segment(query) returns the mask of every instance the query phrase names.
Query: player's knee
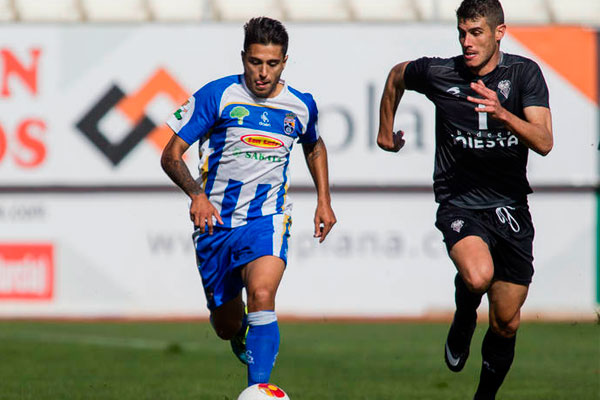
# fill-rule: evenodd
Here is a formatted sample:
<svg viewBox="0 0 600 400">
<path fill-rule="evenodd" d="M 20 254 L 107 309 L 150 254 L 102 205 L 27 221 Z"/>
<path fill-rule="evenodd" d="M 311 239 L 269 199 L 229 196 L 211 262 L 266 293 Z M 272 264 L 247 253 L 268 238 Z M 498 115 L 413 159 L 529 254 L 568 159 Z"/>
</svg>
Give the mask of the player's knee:
<svg viewBox="0 0 600 400">
<path fill-rule="evenodd" d="M 271 309 L 273 308 L 275 293 L 271 290 L 267 288 L 257 288 L 248 293 L 248 305 L 250 309 L 259 310 Z"/>
<path fill-rule="evenodd" d="M 496 317 L 490 320 L 490 324 L 493 331 L 497 334 L 503 337 L 508 338 L 512 337 L 516 334 L 518 329 L 520 325 L 520 318 L 504 319 Z"/>
<path fill-rule="evenodd" d="M 463 279 L 467 287 L 471 292 L 481 294 L 486 292 L 491 282 L 493 276 L 493 272 L 492 274 L 485 272 L 485 269 L 480 269 L 479 271 L 465 274 L 463 274 Z"/>
<path fill-rule="evenodd" d="M 241 326 L 241 324 L 228 323 L 229 324 L 222 324 L 218 326 L 214 326 L 215 331 L 218 337 L 223 340 L 231 340 L 239 330 Z"/>
</svg>

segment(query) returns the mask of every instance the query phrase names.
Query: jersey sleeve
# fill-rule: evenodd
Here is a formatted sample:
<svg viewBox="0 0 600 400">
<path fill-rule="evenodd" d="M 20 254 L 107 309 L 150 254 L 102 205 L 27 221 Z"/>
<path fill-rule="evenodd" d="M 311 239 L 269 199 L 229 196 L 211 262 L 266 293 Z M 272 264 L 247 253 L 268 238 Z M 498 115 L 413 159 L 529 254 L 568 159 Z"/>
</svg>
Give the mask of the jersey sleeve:
<svg viewBox="0 0 600 400">
<path fill-rule="evenodd" d="M 541 70 L 537 63 L 532 61 L 527 64 L 521 76 L 522 80 L 522 101 L 523 107 L 538 106 L 549 108 L 549 95 L 548 88 Z"/>
<path fill-rule="evenodd" d="M 302 144 L 306 144 L 315 143 L 319 139 L 318 122 L 318 111 L 316 103 L 314 99 L 311 94 L 305 93 L 305 103 L 308 109 L 309 116 L 306 128 L 299 136 L 298 143 Z"/>
<path fill-rule="evenodd" d="M 208 132 L 217 121 L 219 117 L 219 109 L 222 92 L 214 83 L 209 83 L 199 90 L 186 101 L 167 121 L 167 125 L 180 137 L 186 142 L 191 145 Z"/>
<path fill-rule="evenodd" d="M 409 62 L 406 67 L 404 73 L 404 81 L 406 89 L 410 90 L 414 90 L 420 93 L 426 93 L 429 88 L 429 81 L 428 77 L 429 69 L 432 59 L 427 57 L 423 57 L 416 60 Z"/>
</svg>

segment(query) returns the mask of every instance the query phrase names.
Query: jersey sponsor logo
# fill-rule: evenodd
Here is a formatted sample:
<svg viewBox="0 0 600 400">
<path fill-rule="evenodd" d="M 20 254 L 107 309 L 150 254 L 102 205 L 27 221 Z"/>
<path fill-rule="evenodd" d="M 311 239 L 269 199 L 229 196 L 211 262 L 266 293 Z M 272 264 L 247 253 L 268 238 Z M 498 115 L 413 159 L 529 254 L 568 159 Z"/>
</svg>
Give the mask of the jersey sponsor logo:
<svg viewBox="0 0 600 400">
<path fill-rule="evenodd" d="M 259 135 L 245 135 L 241 137 L 241 141 L 251 146 L 268 149 L 275 149 L 283 146 L 284 145 L 282 141 L 278 139 L 267 136 Z"/>
<path fill-rule="evenodd" d="M 450 226 L 452 230 L 453 230 L 458 233 L 459 233 L 464 225 L 464 221 L 459 219 L 454 221 L 453 221 Z"/>
<path fill-rule="evenodd" d="M 259 123 L 259 125 L 267 127 L 269 127 L 271 126 L 270 121 L 268 117 L 268 112 L 266 111 L 265 110 L 261 116 L 261 120 Z"/>
<path fill-rule="evenodd" d="M 265 153 L 244 151 L 237 148 L 233 150 L 233 157 L 243 157 L 247 159 L 251 159 L 259 161 L 274 162 L 282 162 L 286 158 L 275 155 L 265 155 Z"/>
<path fill-rule="evenodd" d="M 182 120 L 183 118 L 182 114 L 184 114 L 188 112 L 190 108 L 189 106 L 191 101 L 187 100 L 174 114 L 177 120 Z"/>
<path fill-rule="evenodd" d="M 292 135 L 295 129 L 295 118 L 296 118 L 295 114 L 291 113 L 287 113 L 284 119 L 284 133 L 288 135 Z"/>
<path fill-rule="evenodd" d="M 498 89 L 505 99 L 508 99 L 511 89 L 511 82 L 508 80 L 503 80 L 498 83 Z"/>
<path fill-rule="evenodd" d="M 243 125 L 244 118 L 248 116 L 250 113 L 248 109 L 242 106 L 236 106 L 231 110 L 229 114 L 231 118 L 237 118 L 238 120 L 238 125 Z"/>
<path fill-rule="evenodd" d="M 463 132 L 457 129 L 457 134 L 453 136 L 455 144 L 462 145 L 463 148 L 478 149 L 507 148 L 519 144 L 518 138 L 509 131 L 493 132 L 484 132 L 480 131 L 476 132 Z"/>
<path fill-rule="evenodd" d="M 448 88 L 446 92 L 458 97 L 460 93 L 460 89 L 459 88 L 455 86 L 455 87 Z"/>
</svg>

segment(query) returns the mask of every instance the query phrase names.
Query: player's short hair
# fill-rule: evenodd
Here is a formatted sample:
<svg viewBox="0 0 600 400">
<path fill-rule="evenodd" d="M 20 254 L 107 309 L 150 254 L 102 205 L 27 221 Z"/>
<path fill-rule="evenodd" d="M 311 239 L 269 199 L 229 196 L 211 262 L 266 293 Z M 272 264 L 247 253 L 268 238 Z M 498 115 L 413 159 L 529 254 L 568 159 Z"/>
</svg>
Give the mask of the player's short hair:
<svg viewBox="0 0 600 400">
<path fill-rule="evenodd" d="M 498 26 L 504 23 L 504 15 L 502 7 L 499 0 L 463 0 L 456 12 L 458 21 L 470 20 L 474 20 L 485 17 L 490 27 L 494 29 Z"/>
<path fill-rule="evenodd" d="M 245 37 L 244 42 L 244 51 L 247 52 L 251 44 L 262 44 L 264 45 L 273 44 L 282 46 L 282 50 L 284 57 L 287 53 L 288 43 L 288 35 L 286 29 L 280 21 L 266 17 L 257 17 L 249 20 L 244 26 Z"/>
</svg>

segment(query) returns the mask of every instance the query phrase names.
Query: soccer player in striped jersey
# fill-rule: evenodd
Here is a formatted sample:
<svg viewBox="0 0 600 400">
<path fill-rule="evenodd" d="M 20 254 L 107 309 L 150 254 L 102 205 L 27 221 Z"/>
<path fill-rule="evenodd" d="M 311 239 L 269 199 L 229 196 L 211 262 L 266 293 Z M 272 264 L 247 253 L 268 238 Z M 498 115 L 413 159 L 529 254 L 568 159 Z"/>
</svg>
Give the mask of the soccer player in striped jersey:
<svg viewBox="0 0 600 400">
<path fill-rule="evenodd" d="M 213 327 L 220 338 L 231 341 L 232 348 L 240 360 L 248 366 L 248 385 L 268 382 L 279 349 L 279 332 L 275 310 L 275 296 L 287 262 L 288 240 L 292 223 L 291 214 L 292 204 L 288 196 L 290 151 L 297 140 L 301 145 L 317 190 L 317 205 L 314 219 L 315 235 L 323 243 L 336 221 L 330 202 L 326 148 L 317 128 L 317 107 L 312 95 L 295 90 L 280 78 L 287 61 L 288 36 L 284 26 L 278 21 L 264 17 L 250 19 L 244 26 L 245 36 L 242 58 L 244 73 L 215 80 L 198 90 L 167 122 L 174 133 L 162 154 L 161 164 L 165 172 L 191 199 L 190 216 L 195 228 L 193 236 L 198 264 Z M 200 159 L 198 180 L 193 178 L 182 158 L 186 150 L 195 142 L 199 142 Z M 247 314 L 242 298 L 243 287 L 247 296 Z"/>
</svg>

